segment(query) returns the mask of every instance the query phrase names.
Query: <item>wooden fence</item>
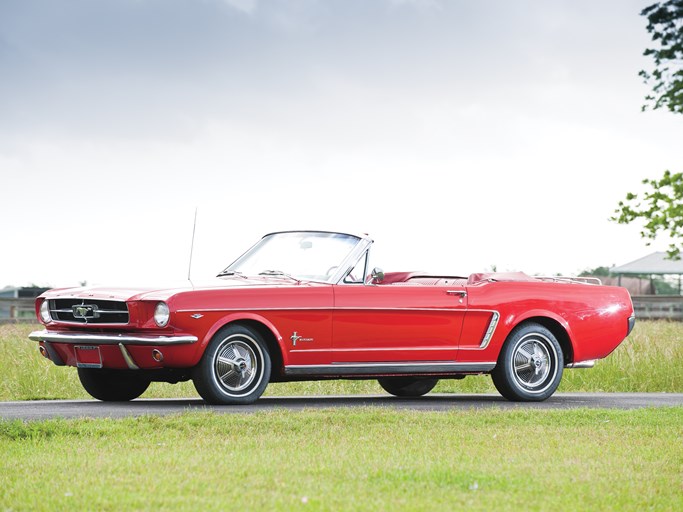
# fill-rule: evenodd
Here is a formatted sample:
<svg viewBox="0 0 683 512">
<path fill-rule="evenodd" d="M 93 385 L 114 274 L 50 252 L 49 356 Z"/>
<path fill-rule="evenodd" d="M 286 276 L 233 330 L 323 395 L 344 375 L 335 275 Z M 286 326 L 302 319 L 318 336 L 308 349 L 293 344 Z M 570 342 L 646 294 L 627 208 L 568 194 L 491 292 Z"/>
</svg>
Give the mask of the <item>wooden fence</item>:
<svg viewBox="0 0 683 512">
<path fill-rule="evenodd" d="M 37 323 L 34 306 L 35 300 L 34 298 L 6 298 L 0 297 L 0 324 L 9 323 Z"/>
<path fill-rule="evenodd" d="M 637 319 L 663 319 L 683 321 L 683 296 L 672 295 L 639 295 L 632 297 L 635 313 Z"/>
</svg>

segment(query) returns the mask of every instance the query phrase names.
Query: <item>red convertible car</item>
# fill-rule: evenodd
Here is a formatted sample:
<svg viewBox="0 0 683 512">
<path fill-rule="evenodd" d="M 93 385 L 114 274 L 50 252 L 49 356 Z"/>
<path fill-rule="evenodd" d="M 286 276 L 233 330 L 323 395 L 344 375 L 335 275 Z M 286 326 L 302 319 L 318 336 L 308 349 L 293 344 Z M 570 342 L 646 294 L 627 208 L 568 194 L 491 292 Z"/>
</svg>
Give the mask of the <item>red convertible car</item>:
<svg viewBox="0 0 683 512">
<path fill-rule="evenodd" d="M 36 314 L 46 329 L 29 334 L 38 343 L 41 354 L 57 365 L 76 366 L 82 386 L 95 398 L 107 401 L 131 400 L 141 395 L 152 381 L 177 382 L 192 379 L 199 394 L 211 404 L 247 404 L 259 399 L 269 382 L 330 379 L 376 379 L 387 392 L 399 396 L 421 396 L 430 391 L 440 379 L 458 379 L 473 374 L 490 373 L 498 391 L 509 400 L 540 401 L 549 398 L 559 385 L 564 368 L 591 367 L 596 359 L 607 357 L 628 335 L 636 322 L 628 290 L 570 278 L 538 278 L 519 273 L 495 273 L 449 276 L 410 272 L 386 272 L 371 266 L 371 239 L 365 236 L 320 231 L 274 232 L 265 236 L 218 275 L 216 287 L 169 289 L 74 288 L 49 290 L 36 300 Z"/>
</svg>

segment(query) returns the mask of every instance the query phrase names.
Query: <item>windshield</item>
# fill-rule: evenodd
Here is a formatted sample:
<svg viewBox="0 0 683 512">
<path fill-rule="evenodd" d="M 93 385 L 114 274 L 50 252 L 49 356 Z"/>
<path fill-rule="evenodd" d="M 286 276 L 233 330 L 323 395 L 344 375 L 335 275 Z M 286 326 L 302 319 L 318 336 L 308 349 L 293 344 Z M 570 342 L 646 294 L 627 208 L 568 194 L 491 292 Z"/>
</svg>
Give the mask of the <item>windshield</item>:
<svg viewBox="0 0 683 512">
<path fill-rule="evenodd" d="M 350 254 L 361 239 L 352 235 L 322 232 L 286 232 L 267 235 L 249 251 L 218 275 L 229 275 L 240 274 L 246 276 L 265 275 L 289 277 L 298 280 L 312 280 L 329 282 L 342 263 Z"/>
</svg>

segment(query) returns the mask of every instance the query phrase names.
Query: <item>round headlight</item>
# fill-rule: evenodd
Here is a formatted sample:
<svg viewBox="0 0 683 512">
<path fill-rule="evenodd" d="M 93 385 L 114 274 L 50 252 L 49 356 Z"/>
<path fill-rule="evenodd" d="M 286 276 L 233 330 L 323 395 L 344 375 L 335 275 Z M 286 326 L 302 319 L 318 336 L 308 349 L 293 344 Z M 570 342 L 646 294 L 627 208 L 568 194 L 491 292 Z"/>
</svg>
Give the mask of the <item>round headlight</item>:
<svg viewBox="0 0 683 512">
<path fill-rule="evenodd" d="M 164 327 L 168 324 L 170 316 L 170 310 L 165 302 L 160 302 L 155 306 L 154 316 L 154 320 L 156 324 L 160 327 Z"/>
<path fill-rule="evenodd" d="M 47 324 L 48 323 L 52 321 L 51 315 L 50 314 L 48 300 L 44 300 L 41 305 L 40 308 L 40 317 L 43 322 Z"/>
</svg>

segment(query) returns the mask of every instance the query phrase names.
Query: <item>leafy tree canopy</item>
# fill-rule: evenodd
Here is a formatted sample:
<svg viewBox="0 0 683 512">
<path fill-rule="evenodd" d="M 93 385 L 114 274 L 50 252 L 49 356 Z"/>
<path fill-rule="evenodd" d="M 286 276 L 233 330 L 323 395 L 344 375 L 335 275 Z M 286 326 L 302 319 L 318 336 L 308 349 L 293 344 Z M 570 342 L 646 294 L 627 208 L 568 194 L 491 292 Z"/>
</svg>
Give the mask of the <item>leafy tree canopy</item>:
<svg viewBox="0 0 683 512">
<path fill-rule="evenodd" d="M 628 193 L 625 200 L 619 202 L 619 206 L 611 220 L 615 221 L 621 224 L 628 224 L 637 220 L 642 220 L 644 224 L 641 234 L 644 239 L 653 240 L 659 232 L 666 233 L 674 242 L 670 244 L 668 253 L 671 258 L 678 259 L 683 248 L 683 173 L 672 173 L 667 170 L 662 178 L 658 180 L 644 179 L 642 183 L 649 187 L 640 198 L 637 194 Z"/>
<path fill-rule="evenodd" d="M 587 277 L 589 276 L 602 277 L 610 276 L 609 267 L 605 266 L 601 266 L 591 269 L 586 269 L 579 274 L 579 277 Z"/>
<path fill-rule="evenodd" d="M 683 0 L 669 0 L 653 4 L 642 10 L 641 15 L 646 16 L 648 20 L 647 30 L 659 47 L 646 49 L 644 55 L 653 57 L 655 68 L 652 72 L 641 71 L 640 75 L 652 86 L 652 93 L 646 97 L 652 109 L 665 108 L 674 113 L 683 114 Z M 683 173 L 671 173 L 668 169 L 660 180 L 645 179 L 642 183 L 650 188 L 641 196 L 628 192 L 625 201 L 619 202 L 619 206 L 611 220 L 625 225 L 640 219 L 645 223 L 640 236 L 652 241 L 658 233 L 667 233 L 674 242 L 670 245 L 668 253 L 670 258 L 679 259 L 683 245 Z"/>
<path fill-rule="evenodd" d="M 652 88 L 652 93 L 645 98 L 652 109 L 665 108 L 675 113 L 683 113 L 683 0 L 670 0 L 663 2 L 659 2 L 649 6 L 642 11 L 641 15 L 646 16 L 648 20 L 647 31 L 651 34 L 653 42 L 658 43 L 658 48 L 649 48 L 645 50 L 644 55 L 653 57 L 655 68 L 649 72 L 644 70 L 639 73 Z M 646 109 L 648 104 L 642 108 Z"/>
</svg>

